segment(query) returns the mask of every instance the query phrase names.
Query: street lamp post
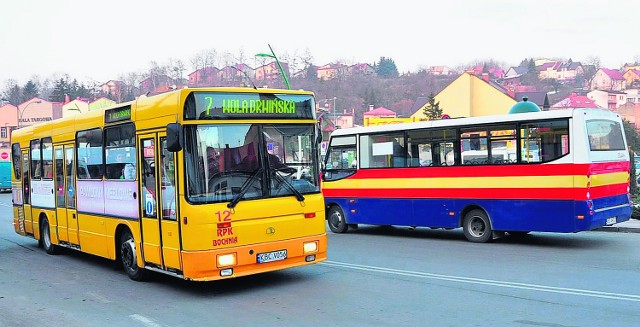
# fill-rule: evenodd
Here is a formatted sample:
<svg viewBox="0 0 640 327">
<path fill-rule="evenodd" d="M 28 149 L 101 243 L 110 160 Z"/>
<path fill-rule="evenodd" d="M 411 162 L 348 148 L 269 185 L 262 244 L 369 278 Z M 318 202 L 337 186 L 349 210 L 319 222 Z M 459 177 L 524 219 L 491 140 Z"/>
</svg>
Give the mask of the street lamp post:
<svg viewBox="0 0 640 327">
<path fill-rule="evenodd" d="M 274 52 L 271 46 L 268 44 L 271 54 L 263 53 L 259 53 L 254 55 L 257 57 L 266 57 L 275 59 L 276 62 L 283 77 L 285 83 L 287 87 L 287 89 L 291 89 L 288 79 L 280 62 Z"/>
<path fill-rule="evenodd" d="M 18 115 L 19 113 L 18 122 L 18 128 L 21 128 L 22 126 L 22 118 L 24 113 L 29 106 L 34 103 L 38 103 L 38 104 L 42 102 L 41 100 L 36 100 L 29 103 L 21 110 L 18 109 Z"/>
<path fill-rule="evenodd" d="M 335 110 L 337 97 L 334 96 L 333 98 L 320 99 L 319 101 L 325 101 L 325 106 L 327 105 L 327 101 L 333 100 L 333 105 L 330 110 L 327 110 L 329 116 L 329 120 L 333 122 L 335 125 L 335 116 L 336 112 Z"/>
</svg>

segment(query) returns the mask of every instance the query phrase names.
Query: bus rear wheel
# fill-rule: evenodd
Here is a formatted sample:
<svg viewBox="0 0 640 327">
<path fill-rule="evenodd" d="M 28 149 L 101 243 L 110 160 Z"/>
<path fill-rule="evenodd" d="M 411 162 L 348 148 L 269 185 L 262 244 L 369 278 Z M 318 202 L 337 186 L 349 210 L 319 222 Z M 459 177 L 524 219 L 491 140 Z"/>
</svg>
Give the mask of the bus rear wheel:
<svg viewBox="0 0 640 327">
<path fill-rule="evenodd" d="M 137 281 L 141 281 L 145 279 L 146 275 L 146 271 L 138 266 L 137 263 L 136 247 L 134 239 L 130 231 L 126 230 L 121 234 L 120 241 L 120 256 L 122 263 L 123 268 L 125 272 L 126 272 L 130 279 Z"/>
<path fill-rule="evenodd" d="M 327 215 L 327 219 L 330 230 L 335 233 L 343 233 L 347 231 L 348 227 L 344 214 L 343 210 L 338 206 L 332 206 L 329 210 Z"/>
<path fill-rule="evenodd" d="M 47 254 L 53 255 L 58 253 L 60 251 L 59 250 L 58 246 L 52 243 L 51 238 L 50 227 L 47 218 L 43 218 L 41 225 L 40 236 L 41 234 L 42 245 Z"/>
<path fill-rule="evenodd" d="M 478 209 L 475 209 L 468 212 L 465 216 L 463 222 L 463 228 L 464 234 L 467 239 L 472 242 L 479 243 L 483 243 L 488 242 L 492 240 L 492 230 L 491 226 L 490 221 L 486 213 L 482 210 Z"/>
</svg>

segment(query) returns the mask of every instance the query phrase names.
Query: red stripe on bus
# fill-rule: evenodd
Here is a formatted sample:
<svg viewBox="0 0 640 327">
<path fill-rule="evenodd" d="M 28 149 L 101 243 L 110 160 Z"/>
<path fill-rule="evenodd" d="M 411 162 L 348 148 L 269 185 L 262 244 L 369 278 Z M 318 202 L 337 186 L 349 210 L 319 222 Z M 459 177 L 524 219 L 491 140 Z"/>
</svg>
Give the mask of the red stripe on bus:
<svg viewBox="0 0 640 327">
<path fill-rule="evenodd" d="M 335 197 L 346 198 L 400 198 L 463 199 L 544 199 L 573 200 L 577 196 L 573 193 L 578 189 L 568 188 L 557 188 L 553 189 L 545 188 L 487 188 L 465 189 L 437 189 L 432 189 L 324 189 L 324 197 L 329 198 Z M 581 195 L 582 200 L 587 195 Z M 586 194 L 586 192 L 579 193 Z"/>
<path fill-rule="evenodd" d="M 575 200 L 582 201 L 587 200 L 586 188 L 481 188 L 465 189 L 443 188 L 415 188 L 393 189 L 346 189 L 324 189 L 323 193 L 326 198 L 401 198 L 454 199 L 522 199 Z M 627 184 L 616 184 L 606 186 L 594 187 L 590 189 L 590 198 L 594 199 L 618 195 L 626 193 Z"/>
<path fill-rule="evenodd" d="M 511 176 L 551 176 L 599 174 L 624 171 L 629 171 L 629 161 L 623 162 L 602 163 L 594 164 L 558 164 L 526 165 L 506 165 L 484 166 L 467 166 L 433 167 L 397 168 L 382 168 L 362 169 L 357 171 L 350 179 L 388 178 L 414 178 L 437 177 L 488 177 Z"/>
</svg>

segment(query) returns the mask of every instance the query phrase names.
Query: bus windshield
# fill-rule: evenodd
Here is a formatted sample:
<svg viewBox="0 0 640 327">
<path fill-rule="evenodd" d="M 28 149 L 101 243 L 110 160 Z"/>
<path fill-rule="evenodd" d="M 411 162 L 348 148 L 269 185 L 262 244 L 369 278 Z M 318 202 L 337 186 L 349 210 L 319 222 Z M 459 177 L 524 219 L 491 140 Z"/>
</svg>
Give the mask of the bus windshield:
<svg viewBox="0 0 640 327">
<path fill-rule="evenodd" d="M 317 169 L 318 161 L 315 156 L 314 129 L 314 125 L 290 124 L 216 124 L 214 125 L 195 125 L 187 126 L 185 132 L 185 157 L 187 169 L 187 190 L 188 200 L 193 203 L 204 203 L 223 202 L 283 196 L 288 196 L 319 192 L 319 185 Z"/>
</svg>

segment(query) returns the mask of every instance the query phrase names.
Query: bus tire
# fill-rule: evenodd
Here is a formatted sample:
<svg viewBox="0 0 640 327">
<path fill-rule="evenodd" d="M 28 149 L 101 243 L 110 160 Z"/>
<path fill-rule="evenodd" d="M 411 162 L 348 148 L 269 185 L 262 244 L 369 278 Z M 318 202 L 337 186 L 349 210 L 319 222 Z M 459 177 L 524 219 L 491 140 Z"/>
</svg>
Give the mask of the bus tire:
<svg viewBox="0 0 640 327">
<path fill-rule="evenodd" d="M 486 213 L 482 210 L 478 209 L 475 209 L 468 212 L 465 216 L 463 222 L 463 228 L 464 234 L 467 239 L 472 242 L 479 243 L 484 243 L 488 242 L 492 240 L 492 230 L 491 226 L 490 221 Z"/>
<path fill-rule="evenodd" d="M 327 220 L 330 230 L 335 233 L 344 233 L 348 230 L 348 225 L 345 218 L 343 210 L 338 205 L 331 207 L 328 212 L 327 216 Z"/>
<path fill-rule="evenodd" d="M 125 229 L 120 236 L 120 256 L 123 268 L 125 272 L 126 272 L 130 279 L 137 281 L 141 281 L 145 279 L 146 275 L 146 270 L 142 268 L 137 265 L 137 260 L 136 247 L 134 239 L 130 231 Z"/>
<path fill-rule="evenodd" d="M 51 238 L 50 225 L 49 227 L 48 218 L 44 217 L 41 224 L 41 228 L 40 232 L 42 245 L 47 254 L 54 255 L 58 253 L 60 248 L 56 245 L 52 243 Z"/>
</svg>

